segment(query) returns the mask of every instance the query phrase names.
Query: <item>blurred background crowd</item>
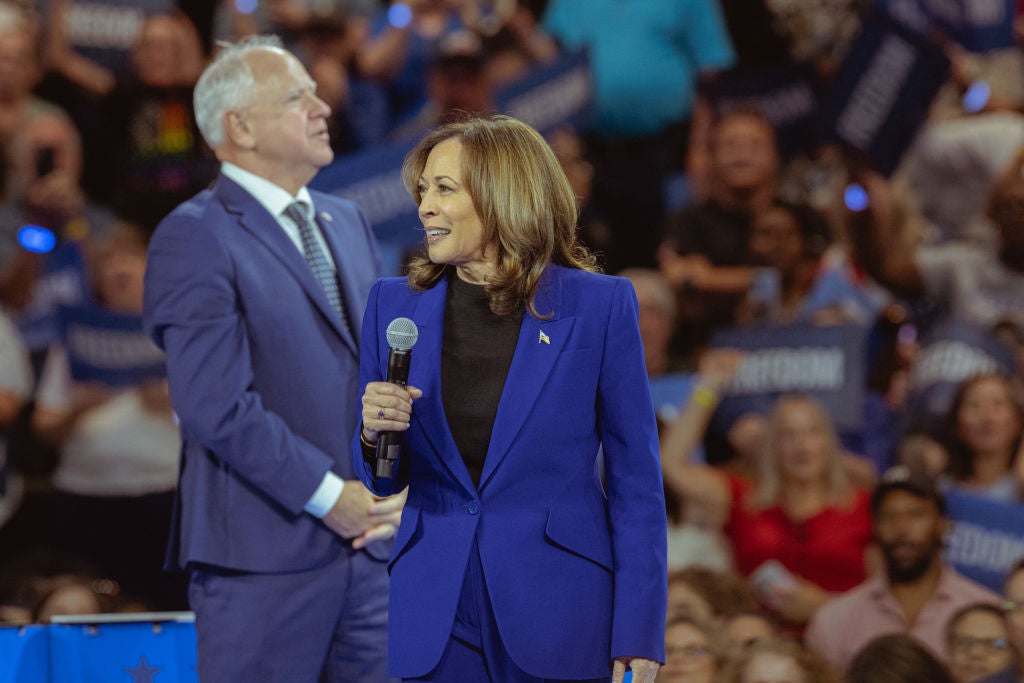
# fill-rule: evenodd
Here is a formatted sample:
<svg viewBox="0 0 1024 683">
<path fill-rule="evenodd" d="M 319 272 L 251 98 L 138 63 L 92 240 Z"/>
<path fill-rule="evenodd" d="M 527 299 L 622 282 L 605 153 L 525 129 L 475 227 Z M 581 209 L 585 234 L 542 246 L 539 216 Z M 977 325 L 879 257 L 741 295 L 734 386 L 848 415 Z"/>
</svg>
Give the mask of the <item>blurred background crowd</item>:
<svg viewBox="0 0 1024 683">
<path fill-rule="evenodd" d="M 572 51 L 586 47 L 594 78 L 589 124 L 548 136 L 580 198 L 582 236 L 609 272 L 629 277 L 637 291 L 647 366 L 660 427 L 669 530 L 670 606 L 662 681 L 1020 681 L 1024 650 L 1024 191 L 1024 15 L 1015 3 L 963 0 L 962 7 L 998 5 L 1009 13 L 1010 41 L 984 52 L 929 25 L 921 37 L 940 54 L 943 80 L 920 106 L 893 169 L 841 143 L 815 118 L 794 127 L 761 99 L 736 97 L 796 72 L 812 97 L 827 100 L 867 22 L 890 21 L 909 32 L 911 0 L 408 0 L 0 0 L 0 623 L 45 622 L 52 614 L 185 609 L 184 578 L 160 572 L 176 482 L 179 441 L 165 381 L 156 372 L 117 378 L 83 371 L 74 351 L 68 310 L 139 325 L 147 238 L 167 211 L 211 183 L 219 167 L 194 125 L 191 88 L 218 41 L 274 32 L 303 60 L 331 109 L 331 138 L 338 161 L 391 142 L 414 139 L 449 117 L 495 112 L 494 93 Z M 796 355 L 784 385 L 746 391 L 763 376 L 785 374 L 764 351 L 800 350 L 819 337 L 843 352 L 835 404 Z M 115 344 L 92 359 L 101 367 L 126 347 Z"/>
</svg>

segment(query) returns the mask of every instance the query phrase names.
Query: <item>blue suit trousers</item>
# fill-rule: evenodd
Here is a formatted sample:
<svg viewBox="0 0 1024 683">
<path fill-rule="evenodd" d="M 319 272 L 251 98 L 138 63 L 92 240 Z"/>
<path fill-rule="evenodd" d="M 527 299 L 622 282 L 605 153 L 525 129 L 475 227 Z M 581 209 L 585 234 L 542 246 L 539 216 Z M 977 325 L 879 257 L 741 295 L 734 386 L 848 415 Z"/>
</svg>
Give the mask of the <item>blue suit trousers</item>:
<svg viewBox="0 0 1024 683">
<path fill-rule="evenodd" d="M 402 680 L 430 683 L 569 683 L 562 680 L 543 679 L 530 675 L 517 666 L 503 644 L 489 599 L 478 547 L 475 541 L 470 555 L 453 627 L 447 646 L 437 667 L 426 676 L 419 678 L 407 678 Z M 608 683 L 610 678 L 576 680 L 572 683 Z"/>
<path fill-rule="evenodd" d="M 189 601 L 197 616 L 199 680 L 204 682 L 250 681 L 264 683 L 394 683 L 387 675 L 385 626 L 388 596 L 385 563 L 346 547 L 340 556 L 324 566 L 305 571 L 278 573 L 239 572 L 203 565 L 190 565 Z"/>
</svg>

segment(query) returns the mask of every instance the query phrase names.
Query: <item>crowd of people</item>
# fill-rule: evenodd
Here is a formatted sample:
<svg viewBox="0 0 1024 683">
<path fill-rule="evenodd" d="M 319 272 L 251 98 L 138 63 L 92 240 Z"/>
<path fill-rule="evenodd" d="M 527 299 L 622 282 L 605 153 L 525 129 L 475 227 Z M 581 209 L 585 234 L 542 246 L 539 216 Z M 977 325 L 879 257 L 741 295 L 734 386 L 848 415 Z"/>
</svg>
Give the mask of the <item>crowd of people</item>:
<svg viewBox="0 0 1024 683">
<path fill-rule="evenodd" d="M 947 501 L 966 498 L 1014 509 L 1024 503 L 1024 47 L 1013 45 L 978 55 L 946 39 L 949 74 L 895 172 L 886 175 L 812 125 L 798 141 L 754 101 L 725 108 L 714 93 L 783 69 L 800 70 L 823 99 L 873 3 L 848 0 L 797 3 L 778 0 L 670 0 L 624 3 L 607 0 L 268 0 L 264 2 L 0 0 L 0 542 L 0 622 L 45 621 L 52 613 L 187 609 L 184 579 L 162 571 L 181 447 L 165 378 L 149 376 L 114 385 L 83 376 L 70 359 L 62 311 L 87 308 L 129 320 L 141 316 L 147 240 L 168 211 L 209 185 L 219 170 L 193 114 L 192 92 L 218 41 L 275 32 L 302 61 L 331 112 L 327 118 L 335 159 L 424 133 L 467 114 L 494 112 L 494 92 L 573 49 L 587 47 L 594 77 L 591 125 L 581 130 L 561 129 L 550 140 L 579 200 L 581 236 L 606 271 L 630 279 L 638 298 L 645 362 L 658 423 L 668 529 L 669 597 L 665 661 L 658 682 L 1021 681 L 1024 674 L 1024 561 L 1002 563 L 1002 584 L 982 586 L 955 569 L 945 547 L 954 519 Z M 759 348 L 721 341 L 837 329 L 857 340 L 853 421 L 812 392 L 770 392 L 760 400 L 736 401 L 745 364 Z M 990 95 L 980 107 L 961 98 L 969 85 L 984 82 Z M 26 227 L 48 230 L 54 245 L 38 249 Z"/>
</svg>

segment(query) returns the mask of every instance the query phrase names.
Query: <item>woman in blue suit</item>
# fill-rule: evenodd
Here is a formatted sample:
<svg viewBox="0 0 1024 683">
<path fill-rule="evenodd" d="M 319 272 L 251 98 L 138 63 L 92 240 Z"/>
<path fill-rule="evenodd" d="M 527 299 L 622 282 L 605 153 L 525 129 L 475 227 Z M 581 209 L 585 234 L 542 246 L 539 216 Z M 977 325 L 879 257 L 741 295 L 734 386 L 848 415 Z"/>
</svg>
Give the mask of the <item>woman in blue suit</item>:
<svg viewBox="0 0 1024 683">
<path fill-rule="evenodd" d="M 362 425 L 353 442 L 353 459 L 364 482 L 381 496 L 410 487 L 392 556 L 389 643 L 389 672 L 406 680 L 453 683 L 621 680 L 628 668 L 638 683 L 652 681 L 664 653 L 666 586 L 666 524 L 654 419 L 637 322 L 638 305 L 629 281 L 595 273 L 594 258 L 576 240 L 577 210 L 574 195 L 551 149 L 533 129 L 513 118 L 497 117 L 450 124 L 431 132 L 406 158 L 402 180 L 417 202 L 426 237 L 426 255 L 413 261 L 408 278 L 379 279 L 369 295 L 361 343 Z M 387 325 L 399 316 L 411 319 L 418 329 L 407 389 L 385 382 L 389 353 Z M 380 431 L 404 431 L 404 446 L 393 478 L 374 477 L 374 444 Z"/>
</svg>

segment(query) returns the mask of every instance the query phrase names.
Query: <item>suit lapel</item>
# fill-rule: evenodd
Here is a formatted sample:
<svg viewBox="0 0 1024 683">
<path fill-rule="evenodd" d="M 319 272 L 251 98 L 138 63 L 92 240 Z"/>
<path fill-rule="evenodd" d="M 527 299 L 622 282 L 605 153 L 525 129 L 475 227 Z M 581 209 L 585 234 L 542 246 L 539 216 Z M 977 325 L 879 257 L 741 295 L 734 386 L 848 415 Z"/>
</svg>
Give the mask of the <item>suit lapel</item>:
<svg viewBox="0 0 1024 683">
<path fill-rule="evenodd" d="M 216 183 L 215 191 L 221 198 L 227 210 L 239 216 L 239 224 L 275 256 L 298 281 L 311 301 L 353 353 L 358 354 L 358 348 L 336 310 L 331 305 L 322 287 L 316 280 L 306 260 L 287 236 L 275 218 L 243 189 L 231 180 L 221 176 Z"/>
<path fill-rule="evenodd" d="M 526 421 L 569 337 L 575 321 L 573 317 L 559 318 L 560 289 L 557 277 L 550 266 L 537 299 L 537 312 L 554 311 L 555 315 L 551 320 L 539 320 L 528 313 L 524 314 L 520 333 L 499 404 L 479 485 L 481 490 L 506 456 L 514 440 Z"/>
<path fill-rule="evenodd" d="M 438 284 L 421 293 L 412 318 L 417 327 L 419 335 L 412 352 L 409 383 L 423 391 L 424 397 L 414 404 L 413 419 L 419 423 L 420 429 L 442 461 L 467 492 L 473 493 L 476 489 L 455 442 L 444 411 L 441 389 L 441 371 L 444 310 L 447 290 L 447 280 L 443 277 Z"/>
</svg>

